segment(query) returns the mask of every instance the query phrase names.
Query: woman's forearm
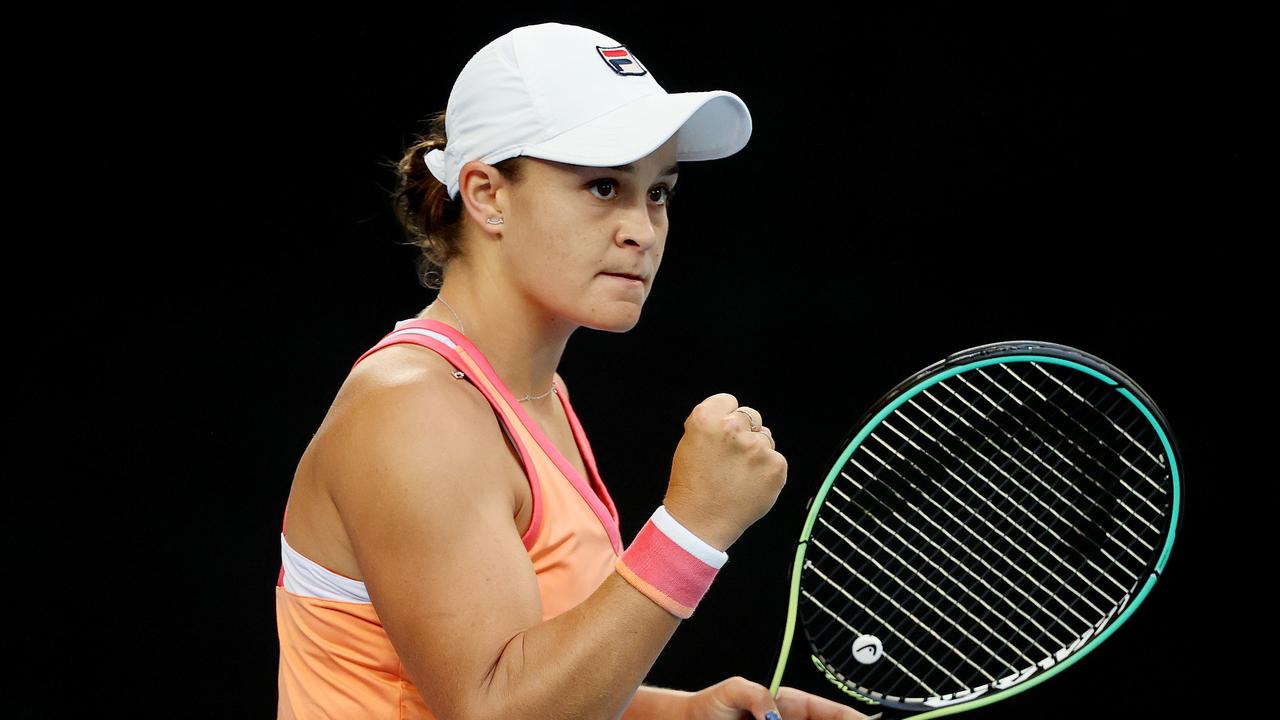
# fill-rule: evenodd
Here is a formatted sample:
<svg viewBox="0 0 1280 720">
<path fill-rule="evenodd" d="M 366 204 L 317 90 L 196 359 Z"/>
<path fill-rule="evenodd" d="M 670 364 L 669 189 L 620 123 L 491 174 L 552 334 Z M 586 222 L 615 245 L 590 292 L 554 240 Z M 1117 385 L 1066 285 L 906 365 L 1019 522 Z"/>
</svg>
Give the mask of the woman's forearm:
<svg viewBox="0 0 1280 720">
<path fill-rule="evenodd" d="M 628 706 L 640 697 L 637 712 L 652 701 L 672 701 L 671 692 L 640 696 L 640 685 L 681 621 L 664 609 L 614 571 L 584 602 L 511 638 L 489 675 L 473 720 L 520 717 L 583 720 L 612 720 L 622 717 Z"/>
<path fill-rule="evenodd" d="M 621 716 L 620 720 L 679 720 L 683 715 L 683 703 L 692 692 L 641 685 L 632 701 Z"/>
</svg>

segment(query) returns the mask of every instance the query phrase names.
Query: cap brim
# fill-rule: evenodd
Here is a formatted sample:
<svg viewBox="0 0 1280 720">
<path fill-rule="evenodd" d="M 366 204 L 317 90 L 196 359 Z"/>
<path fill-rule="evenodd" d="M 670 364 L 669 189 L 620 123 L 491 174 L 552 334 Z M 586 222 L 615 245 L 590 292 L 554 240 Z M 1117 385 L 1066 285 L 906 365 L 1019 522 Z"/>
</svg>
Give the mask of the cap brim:
<svg viewBox="0 0 1280 720">
<path fill-rule="evenodd" d="M 521 154 L 548 160 L 595 167 L 623 165 L 645 157 L 660 147 L 674 134 L 679 133 L 677 141 L 677 161 L 689 161 L 719 159 L 736 153 L 748 142 L 752 128 L 751 116 L 744 102 L 731 91 L 712 91 L 677 93 L 658 93 L 644 97 L 541 143 L 525 147 Z"/>
</svg>

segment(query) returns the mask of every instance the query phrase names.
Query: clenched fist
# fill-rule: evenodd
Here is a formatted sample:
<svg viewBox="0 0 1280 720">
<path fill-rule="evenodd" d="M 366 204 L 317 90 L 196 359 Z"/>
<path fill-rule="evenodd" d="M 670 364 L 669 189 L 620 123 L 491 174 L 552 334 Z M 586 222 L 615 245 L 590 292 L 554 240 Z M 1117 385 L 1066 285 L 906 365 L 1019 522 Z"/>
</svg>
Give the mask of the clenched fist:
<svg viewBox="0 0 1280 720">
<path fill-rule="evenodd" d="M 734 395 L 719 393 L 705 399 L 695 407 L 684 423 L 685 432 L 676 449 L 664 504 L 671 516 L 710 545 L 724 551 L 750 526 L 771 509 L 786 481 L 787 465 L 785 457 L 774 449 L 771 433 L 754 409 L 740 406 Z"/>
</svg>

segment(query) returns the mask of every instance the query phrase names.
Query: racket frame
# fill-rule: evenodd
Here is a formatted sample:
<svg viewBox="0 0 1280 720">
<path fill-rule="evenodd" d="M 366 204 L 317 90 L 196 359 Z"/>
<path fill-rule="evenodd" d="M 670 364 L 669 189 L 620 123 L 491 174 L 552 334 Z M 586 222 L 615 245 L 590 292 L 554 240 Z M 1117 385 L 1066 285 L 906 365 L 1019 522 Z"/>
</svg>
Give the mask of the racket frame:
<svg viewBox="0 0 1280 720">
<path fill-rule="evenodd" d="M 1154 568 L 1139 592 L 1118 617 L 1090 640 L 1086 646 L 1025 681 L 970 700 L 962 700 L 912 716 L 920 720 L 953 714 L 988 705 L 1029 689 L 1061 672 L 1089 653 L 1123 624 L 1148 595 L 1165 566 L 1181 523 L 1182 487 L 1185 481 L 1178 444 L 1166 419 L 1147 393 L 1119 369 L 1095 356 L 1072 347 L 1047 341 L 1019 340 L 992 342 L 958 351 L 923 368 L 898 384 L 868 409 L 854 426 L 821 486 L 810 498 L 806 506 L 808 513 L 791 565 L 787 619 L 778 662 L 770 684 L 771 695 L 777 695 L 794 638 L 804 554 L 822 502 L 846 463 L 865 438 L 883 419 L 916 394 L 937 383 L 962 372 L 996 363 L 1034 361 L 1063 365 L 1086 373 L 1115 388 L 1141 411 L 1157 432 L 1169 461 L 1172 484 L 1171 516 L 1166 541 Z M 843 692 L 865 703 L 893 707 L 852 690 L 815 656 L 810 655 L 815 666 Z"/>
</svg>

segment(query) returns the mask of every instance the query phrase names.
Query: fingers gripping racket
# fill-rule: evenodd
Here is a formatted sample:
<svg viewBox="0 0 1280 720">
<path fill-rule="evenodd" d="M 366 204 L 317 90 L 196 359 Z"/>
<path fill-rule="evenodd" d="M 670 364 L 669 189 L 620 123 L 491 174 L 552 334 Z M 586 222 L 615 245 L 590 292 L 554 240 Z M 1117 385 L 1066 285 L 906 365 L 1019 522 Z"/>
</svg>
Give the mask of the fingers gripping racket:
<svg viewBox="0 0 1280 720">
<path fill-rule="evenodd" d="M 783 645 L 770 688 L 776 697 L 797 623 L 804 629 L 814 665 L 844 692 L 875 707 L 923 719 L 957 713 L 1002 700 L 1058 674 L 1096 647 L 1127 619 L 1149 593 L 1169 557 L 1179 520 L 1181 476 L 1178 450 L 1168 424 L 1155 404 L 1131 379 L 1105 361 L 1071 347 L 1037 340 L 991 343 L 958 352 L 914 374 L 883 397 L 862 417 L 814 498 L 795 552 Z"/>
</svg>

